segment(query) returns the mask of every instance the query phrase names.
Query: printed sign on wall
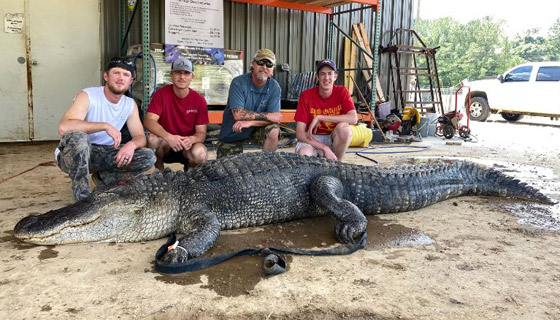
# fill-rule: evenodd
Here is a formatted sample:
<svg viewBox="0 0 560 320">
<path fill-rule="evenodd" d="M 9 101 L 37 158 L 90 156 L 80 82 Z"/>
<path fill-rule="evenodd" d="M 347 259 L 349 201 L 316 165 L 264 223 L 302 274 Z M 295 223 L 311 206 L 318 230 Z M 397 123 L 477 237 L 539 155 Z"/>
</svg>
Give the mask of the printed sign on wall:
<svg viewBox="0 0 560 320">
<path fill-rule="evenodd" d="M 12 14 L 8 13 L 5 15 L 4 24 L 4 32 L 9 33 L 22 33 L 23 28 L 24 18 L 23 14 L 19 13 L 16 13 Z"/>
<path fill-rule="evenodd" d="M 224 48 L 223 31 L 223 0 L 166 0 L 165 13 L 165 25 L 166 29 L 165 38 L 165 43 L 195 47 Z"/>
</svg>

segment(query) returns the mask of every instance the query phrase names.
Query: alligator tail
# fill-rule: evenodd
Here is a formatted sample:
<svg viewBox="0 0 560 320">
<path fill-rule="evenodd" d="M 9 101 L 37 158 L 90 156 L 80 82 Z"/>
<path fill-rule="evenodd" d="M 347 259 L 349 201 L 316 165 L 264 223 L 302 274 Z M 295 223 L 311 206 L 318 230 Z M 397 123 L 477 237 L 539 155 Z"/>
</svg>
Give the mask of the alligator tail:
<svg viewBox="0 0 560 320">
<path fill-rule="evenodd" d="M 471 163 L 463 163 L 464 169 L 471 172 L 471 176 L 474 178 L 475 184 L 474 193 L 478 195 L 484 195 L 508 197 L 537 202 L 549 205 L 554 205 L 556 202 L 533 187 L 515 178 L 509 176 L 495 169 L 483 167 L 483 166 Z"/>
</svg>

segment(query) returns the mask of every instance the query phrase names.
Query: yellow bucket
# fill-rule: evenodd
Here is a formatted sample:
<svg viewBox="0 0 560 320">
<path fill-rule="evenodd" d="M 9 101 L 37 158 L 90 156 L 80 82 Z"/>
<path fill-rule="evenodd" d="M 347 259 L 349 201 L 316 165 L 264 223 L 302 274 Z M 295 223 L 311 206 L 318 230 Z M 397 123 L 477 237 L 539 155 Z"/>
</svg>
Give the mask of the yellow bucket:
<svg viewBox="0 0 560 320">
<path fill-rule="evenodd" d="M 352 125 L 350 126 L 352 133 L 352 139 L 350 145 L 352 147 L 367 147 L 371 141 L 372 139 L 372 132 L 370 128 L 369 128 L 364 124 L 360 124 L 356 125 Z"/>
</svg>

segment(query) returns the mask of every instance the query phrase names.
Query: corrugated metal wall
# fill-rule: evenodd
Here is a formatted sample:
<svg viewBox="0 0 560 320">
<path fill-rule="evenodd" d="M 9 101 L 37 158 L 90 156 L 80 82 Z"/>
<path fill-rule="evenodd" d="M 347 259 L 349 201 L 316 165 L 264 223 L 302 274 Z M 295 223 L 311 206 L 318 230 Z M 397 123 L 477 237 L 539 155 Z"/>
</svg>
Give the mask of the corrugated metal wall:
<svg viewBox="0 0 560 320">
<path fill-rule="evenodd" d="M 278 63 L 289 63 L 292 73 L 314 71 L 314 61 L 327 56 L 328 15 L 249 4 L 226 1 L 224 3 L 224 20 L 225 48 L 244 51 L 245 68 L 247 70 L 255 51 L 264 46 L 276 52 Z M 385 46 L 391 37 L 391 32 L 397 28 L 412 28 L 415 0 L 384 0 L 382 5 L 381 44 Z M 119 1 L 104 0 L 104 56 L 106 60 L 119 53 Z M 375 31 L 375 14 L 369 9 L 333 15 L 335 24 L 350 35 L 353 23 L 363 22 L 367 31 L 371 46 L 373 46 L 373 35 Z M 164 0 L 151 0 L 150 5 L 150 30 L 151 42 L 164 42 Z M 138 8 L 126 46 L 141 43 L 141 10 Z M 335 30 L 333 44 L 333 56 L 336 63 L 342 65 L 344 44 L 342 35 Z M 382 56 L 380 60 L 379 72 L 383 89 L 387 95 L 389 86 L 388 80 L 389 68 L 387 58 Z M 336 11 L 345 11 L 358 8 L 362 5 L 354 4 L 338 7 Z M 285 79 L 281 73 L 276 76 L 283 87 Z M 131 12 L 127 12 L 127 19 L 130 19 Z"/>
</svg>

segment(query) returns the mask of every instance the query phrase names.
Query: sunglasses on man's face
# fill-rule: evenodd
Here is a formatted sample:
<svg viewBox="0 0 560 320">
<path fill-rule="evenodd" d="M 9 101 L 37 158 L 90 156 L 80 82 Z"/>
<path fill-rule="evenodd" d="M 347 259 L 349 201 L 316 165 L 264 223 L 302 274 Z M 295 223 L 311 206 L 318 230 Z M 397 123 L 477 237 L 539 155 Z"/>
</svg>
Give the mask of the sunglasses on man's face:
<svg viewBox="0 0 560 320">
<path fill-rule="evenodd" d="M 272 68 L 274 65 L 271 61 L 264 59 L 256 61 L 255 61 L 257 65 L 262 66 L 264 65 L 269 68 Z"/>
</svg>

